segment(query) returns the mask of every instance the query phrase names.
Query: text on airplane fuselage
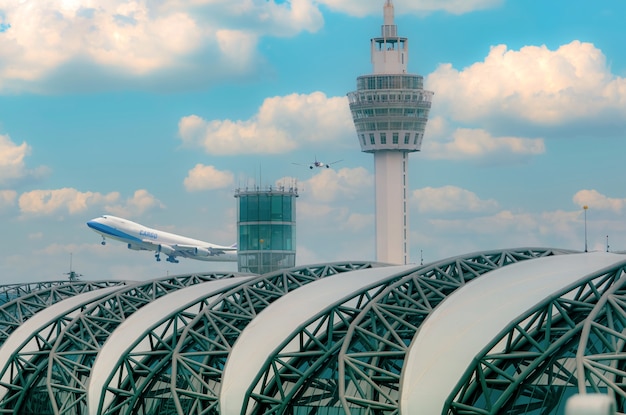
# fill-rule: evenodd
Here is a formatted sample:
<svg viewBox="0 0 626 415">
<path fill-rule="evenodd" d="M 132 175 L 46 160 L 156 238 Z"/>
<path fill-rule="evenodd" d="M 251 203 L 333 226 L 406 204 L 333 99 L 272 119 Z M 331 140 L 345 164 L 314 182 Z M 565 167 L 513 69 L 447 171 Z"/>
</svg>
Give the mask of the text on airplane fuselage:
<svg viewBox="0 0 626 415">
<path fill-rule="evenodd" d="M 158 237 L 157 233 L 144 230 L 140 230 L 139 233 L 140 236 L 143 236 L 156 240 Z"/>
</svg>

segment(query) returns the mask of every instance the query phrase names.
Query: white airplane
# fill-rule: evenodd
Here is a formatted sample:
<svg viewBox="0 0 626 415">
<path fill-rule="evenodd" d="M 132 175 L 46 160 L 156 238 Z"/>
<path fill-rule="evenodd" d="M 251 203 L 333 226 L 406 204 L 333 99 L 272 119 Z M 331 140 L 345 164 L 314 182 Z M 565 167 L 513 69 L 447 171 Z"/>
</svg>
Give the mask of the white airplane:
<svg viewBox="0 0 626 415">
<path fill-rule="evenodd" d="M 170 233 L 161 231 L 147 227 L 129 220 L 109 215 L 104 215 L 87 222 L 87 226 L 102 236 L 102 245 L 106 244 L 106 238 L 114 239 L 126 243 L 130 250 L 146 250 L 155 251 L 156 261 L 161 261 L 160 254 L 167 255 L 167 262 L 178 263 L 177 256 L 199 260 L 210 261 L 230 262 L 237 261 L 237 245 L 223 246 Z"/>
<path fill-rule="evenodd" d="M 330 168 L 331 165 L 341 162 L 342 160 L 335 161 L 330 163 L 327 163 L 320 161 L 315 157 L 315 160 L 308 165 L 309 169 L 320 168 Z M 302 164 L 298 163 L 293 163 L 291 164 L 303 166 L 307 166 L 307 165 Z"/>
</svg>

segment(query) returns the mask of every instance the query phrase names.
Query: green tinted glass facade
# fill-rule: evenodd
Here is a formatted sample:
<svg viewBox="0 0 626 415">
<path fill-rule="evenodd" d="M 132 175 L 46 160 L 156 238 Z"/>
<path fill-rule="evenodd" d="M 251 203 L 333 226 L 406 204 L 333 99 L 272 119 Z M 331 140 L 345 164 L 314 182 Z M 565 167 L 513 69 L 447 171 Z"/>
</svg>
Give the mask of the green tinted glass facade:
<svg viewBox="0 0 626 415">
<path fill-rule="evenodd" d="M 295 201 L 297 196 L 297 190 L 293 188 L 287 189 L 275 189 L 248 191 L 237 191 L 235 196 L 238 200 L 238 266 L 240 272 L 251 272 L 261 274 L 295 266 L 295 226 L 296 222 Z"/>
</svg>

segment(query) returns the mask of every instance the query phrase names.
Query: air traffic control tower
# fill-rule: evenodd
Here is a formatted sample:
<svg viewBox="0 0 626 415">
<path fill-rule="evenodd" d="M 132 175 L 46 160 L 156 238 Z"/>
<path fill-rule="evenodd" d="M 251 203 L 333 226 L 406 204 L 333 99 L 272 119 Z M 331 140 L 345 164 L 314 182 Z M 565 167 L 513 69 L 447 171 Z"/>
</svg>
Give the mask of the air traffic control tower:
<svg viewBox="0 0 626 415">
<path fill-rule="evenodd" d="M 238 272 L 249 272 L 257 274 L 263 274 L 281 269 L 291 268 L 295 266 L 296 250 L 296 199 L 298 195 L 298 187 L 270 186 L 266 188 L 256 187 L 252 189 L 236 189 L 235 196 L 238 200 Z"/>
<path fill-rule="evenodd" d="M 371 39 L 371 58 L 374 74 L 357 77 L 357 90 L 348 94 L 350 108 L 362 152 L 374 153 L 375 169 L 376 215 L 376 255 L 378 261 L 399 264 L 408 264 L 409 217 L 408 212 L 408 154 L 420 150 L 431 104 L 433 92 L 423 90 L 423 76 L 407 73 L 409 43 L 407 38 L 398 36 L 394 18 L 394 8 L 391 0 L 386 0 L 384 7 L 384 20 L 381 36 Z"/>
</svg>

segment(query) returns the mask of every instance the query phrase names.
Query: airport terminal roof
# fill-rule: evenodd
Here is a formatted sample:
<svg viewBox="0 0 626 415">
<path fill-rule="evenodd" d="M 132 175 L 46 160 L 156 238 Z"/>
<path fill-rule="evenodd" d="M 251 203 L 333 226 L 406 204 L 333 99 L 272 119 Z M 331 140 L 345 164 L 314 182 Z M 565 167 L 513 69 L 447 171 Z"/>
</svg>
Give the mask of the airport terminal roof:
<svg viewBox="0 0 626 415">
<path fill-rule="evenodd" d="M 421 413 L 483 414 L 513 413 L 561 414 L 567 396 L 589 390 L 626 397 L 622 380 L 623 342 L 621 334 L 626 329 L 624 255 L 602 252 L 584 253 L 548 248 L 521 248 L 472 253 L 421 265 L 394 266 L 365 261 L 309 265 L 263 275 L 230 273 L 203 273 L 175 276 L 146 281 L 63 281 L 34 284 L 16 284 L 0 287 L 2 326 L 0 333 L 0 414 L 283 414 L 414 414 Z"/>
</svg>

